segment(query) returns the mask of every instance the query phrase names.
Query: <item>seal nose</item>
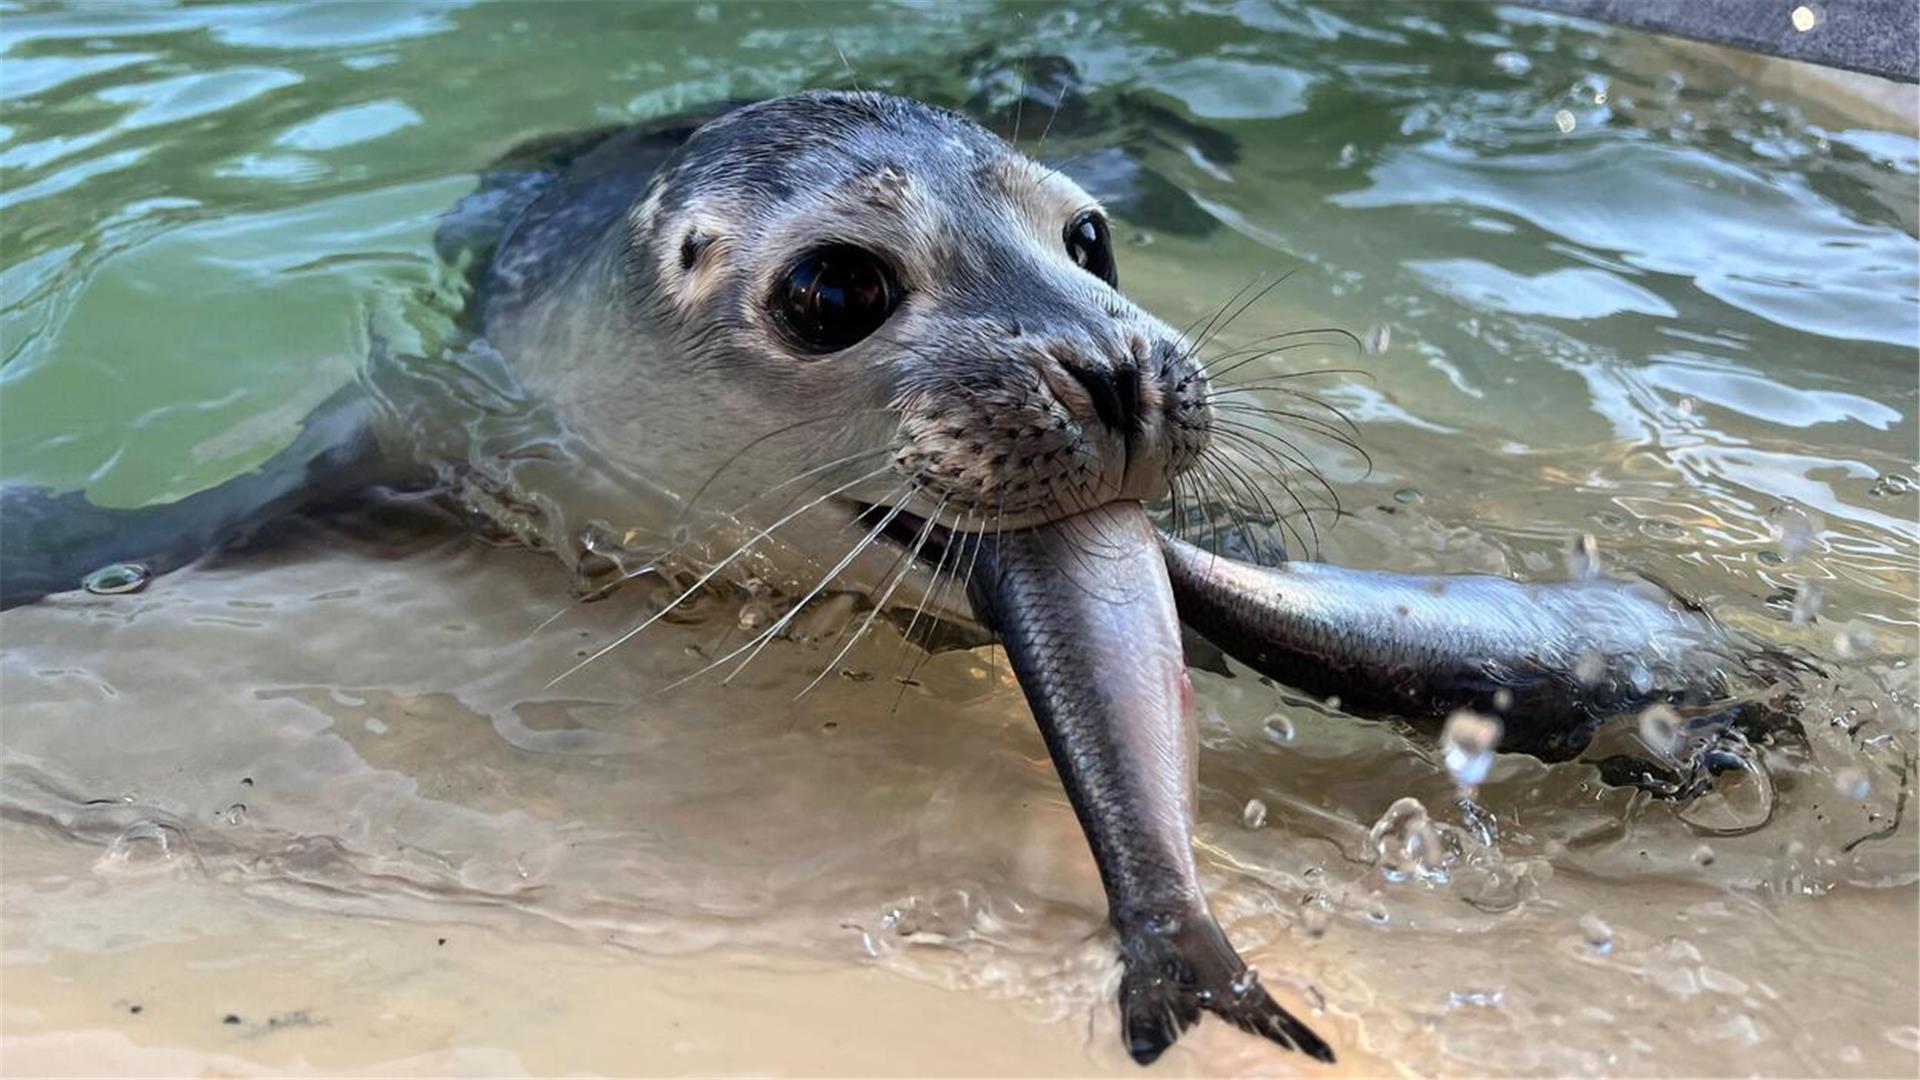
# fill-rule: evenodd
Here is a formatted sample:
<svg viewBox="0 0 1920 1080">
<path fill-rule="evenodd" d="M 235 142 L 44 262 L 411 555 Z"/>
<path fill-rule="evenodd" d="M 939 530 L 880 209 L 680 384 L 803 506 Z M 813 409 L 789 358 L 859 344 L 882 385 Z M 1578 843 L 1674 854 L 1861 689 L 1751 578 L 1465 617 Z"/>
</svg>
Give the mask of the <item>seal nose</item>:
<svg viewBox="0 0 1920 1080">
<path fill-rule="evenodd" d="M 1062 364 L 1065 370 L 1086 389 L 1096 414 L 1105 426 L 1125 438 L 1129 438 L 1139 430 L 1139 370 L 1131 365 L 1117 368 L 1093 368 Z"/>
</svg>

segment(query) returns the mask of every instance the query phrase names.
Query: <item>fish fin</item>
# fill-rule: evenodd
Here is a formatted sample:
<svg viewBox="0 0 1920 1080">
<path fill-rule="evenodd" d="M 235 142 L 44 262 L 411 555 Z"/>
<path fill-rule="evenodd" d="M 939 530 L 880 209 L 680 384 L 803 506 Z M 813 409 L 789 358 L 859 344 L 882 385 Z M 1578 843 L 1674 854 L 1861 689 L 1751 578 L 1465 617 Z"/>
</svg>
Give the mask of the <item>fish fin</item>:
<svg viewBox="0 0 1920 1080">
<path fill-rule="evenodd" d="M 1325 1063 L 1336 1060 L 1329 1044 L 1272 999 L 1232 947 L 1216 922 L 1205 913 L 1184 919 L 1171 934 L 1146 930 L 1123 935 L 1123 972 L 1120 994 L 1124 1041 L 1130 1054 L 1138 1064 L 1150 1064 L 1207 1010 L 1240 1028 Z"/>
</svg>

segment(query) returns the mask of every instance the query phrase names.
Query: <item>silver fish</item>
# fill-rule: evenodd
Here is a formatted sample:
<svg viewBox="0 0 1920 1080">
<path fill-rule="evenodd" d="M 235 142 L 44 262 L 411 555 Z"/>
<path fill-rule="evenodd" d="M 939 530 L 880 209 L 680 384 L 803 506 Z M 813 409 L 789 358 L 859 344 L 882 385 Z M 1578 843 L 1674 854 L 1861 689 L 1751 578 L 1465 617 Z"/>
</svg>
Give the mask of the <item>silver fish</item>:
<svg viewBox="0 0 1920 1080">
<path fill-rule="evenodd" d="M 1126 1046 L 1136 1062 L 1153 1062 L 1205 1009 L 1247 1030 L 1323 1061 L 1335 1059 L 1328 1044 L 1273 1000 L 1235 951 L 1211 914 L 1198 881 L 1191 844 L 1195 775 L 1194 730 L 1187 714 L 1191 693 L 1171 586 L 1151 522 L 1139 503 L 1120 502 L 1040 528 L 984 538 L 969 590 L 976 614 L 999 634 L 1096 859 L 1124 964 L 1120 1001 Z"/>
</svg>

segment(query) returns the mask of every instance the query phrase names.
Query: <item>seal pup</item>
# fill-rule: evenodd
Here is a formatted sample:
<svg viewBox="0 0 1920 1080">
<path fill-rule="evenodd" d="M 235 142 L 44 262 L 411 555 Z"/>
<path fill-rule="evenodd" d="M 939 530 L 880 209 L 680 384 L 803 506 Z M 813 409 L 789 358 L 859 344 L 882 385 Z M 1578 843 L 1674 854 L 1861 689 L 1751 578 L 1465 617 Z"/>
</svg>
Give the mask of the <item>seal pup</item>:
<svg viewBox="0 0 1920 1080">
<path fill-rule="evenodd" d="M 999 632 L 1096 857 L 1121 951 L 1123 1037 L 1136 1060 L 1152 1061 L 1205 1011 L 1325 1061 L 1333 1051 L 1260 987 L 1208 911 L 1190 852 L 1194 759 L 1177 614 L 1252 610 L 1250 618 L 1207 618 L 1243 654 L 1330 657 L 1344 684 L 1397 680 L 1392 649 L 1285 617 L 1259 578 L 1220 573 L 1158 543 L 1145 511 L 1207 452 L 1214 424 L 1208 382 L 1189 340 L 1122 297 L 1109 229 L 1100 204 L 1068 176 L 1032 162 L 956 113 L 881 94 L 816 92 L 739 108 L 705 124 L 629 129 L 570 142 L 533 168 L 499 171 L 454 216 L 476 252 L 472 320 L 534 396 L 592 447 L 597 465 L 657 492 L 681 514 L 734 527 L 698 580 L 707 581 L 776 536 L 789 543 L 778 570 L 797 610 L 831 583 L 862 588 L 877 601 L 979 621 Z M 368 438 L 366 403 L 347 394 L 313 416 L 294 447 L 264 470 L 175 505 L 122 515 L 77 512 L 72 498 L 8 494 L 1 550 L 20 597 L 89 563 L 158 554 L 177 562 L 236 520 L 270 513 L 329 485 L 379 474 L 381 431 Z M 1393 590 L 1419 587 L 1386 575 L 1319 575 L 1320 590 L 1375 615 Z M 1475 635 L 1446 635 L 1437 671 L 1472 663 Z M 1562 619 L 1558 663 L 1580 655 L 1581 620 Z M 784 616 L 737 653 L 747 659 L 785 626 Z M 1209 602 L 1254 596 L 1254 609 Z"/>
<path fill-rule="evenodd" d="M 1000 633 L 1094 852 L 1121 947 L 1123 1036 L 1134 1059 L 1150 1063 L 1205 1011 L 1324 1061 L 1333 1051 L 1261 988 L 1209 913 L 1190 849 L 1194 769 L 1187 680 L 1169 579 L 1145 509 L 1204 453 L 1213 428 L 1208 384 L 1189 340 L 1121 295 L 1109 226 L 1100 204 L 1064 173 L 1038 165 L 958 113 L 876 93 L 811 92 L 735 109 L 699 128 L 647 178 L 626 170 L 633 157 L 618 142 L 594 148 L 526 206 L 496 248 L 477 297 L 480 330 L 567 429 L 586 433 L 608 461 L 683 497 L 749 505 L 799 472 L 818 470 L 800 510 L 757 510 L 750 525 L 832 539 L 840 552 L 820 580 L 862 580 L 882 605 L 918 570 L 921 601 L 971 609 Z M 746 439 L 776 444 L 774 452 L 734 457 Z M 1096 677 L 1118 665 L 1134 676 L 1121 682 Z"/>
</svg>

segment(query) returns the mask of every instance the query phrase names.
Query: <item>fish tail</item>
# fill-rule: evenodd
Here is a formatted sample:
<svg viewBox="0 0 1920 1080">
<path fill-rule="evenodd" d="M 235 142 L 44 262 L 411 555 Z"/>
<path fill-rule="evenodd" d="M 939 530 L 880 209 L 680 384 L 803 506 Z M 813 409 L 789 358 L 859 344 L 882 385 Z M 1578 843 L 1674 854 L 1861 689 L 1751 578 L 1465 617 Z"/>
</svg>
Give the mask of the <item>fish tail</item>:
<svg viewBox="0 0 1920 1080">
<path fill-rule="evenodd" d="M 1204 912 L 1181 919 L 1171 930 L 1140 929 L 1131 933 L 1123 931 L 1123 973 L 1120 996 L 1124 1040 L 1133 1059 L 1141 1065 L 1150 1064 L 1207 1010 L 1242 1029 L 1323 1062 L 1334 1062 L 1332 1047 L 1275 1001 L 1233 949 L 1217 922 Z"/>
</svg>

